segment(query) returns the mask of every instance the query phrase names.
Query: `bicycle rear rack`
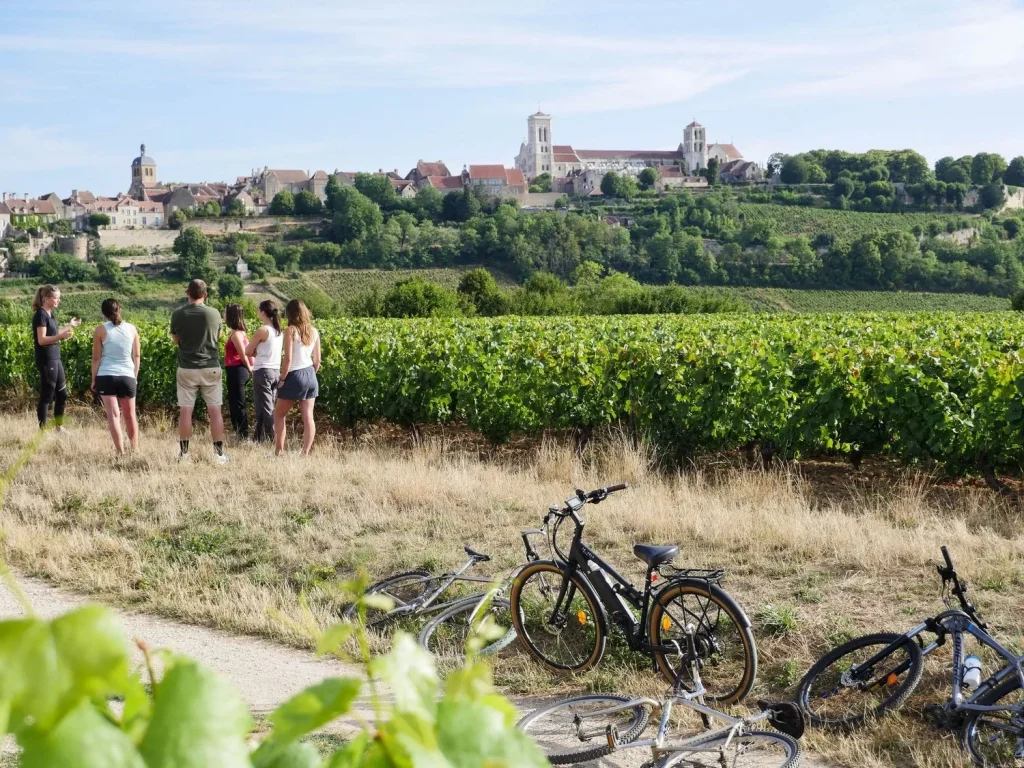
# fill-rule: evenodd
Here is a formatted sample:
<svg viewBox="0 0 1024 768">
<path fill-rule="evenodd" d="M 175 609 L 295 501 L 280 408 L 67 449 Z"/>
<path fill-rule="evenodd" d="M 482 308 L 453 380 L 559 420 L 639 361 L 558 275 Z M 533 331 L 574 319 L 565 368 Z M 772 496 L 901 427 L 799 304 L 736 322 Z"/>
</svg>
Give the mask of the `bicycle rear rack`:
<svg viewBox="0 0 1024 768">
<path fill-rule="evenodd" d="M 662 577 L 667 579 L 680 577 L 693 578 L 717 584 L 721 582 L 725 575 L 725 569 L 719 569 L 680 568 L 667 563 L 658 566 L 658 572 Z M 671 573 L 664 573 L 668 569 Z"/>
</svg>

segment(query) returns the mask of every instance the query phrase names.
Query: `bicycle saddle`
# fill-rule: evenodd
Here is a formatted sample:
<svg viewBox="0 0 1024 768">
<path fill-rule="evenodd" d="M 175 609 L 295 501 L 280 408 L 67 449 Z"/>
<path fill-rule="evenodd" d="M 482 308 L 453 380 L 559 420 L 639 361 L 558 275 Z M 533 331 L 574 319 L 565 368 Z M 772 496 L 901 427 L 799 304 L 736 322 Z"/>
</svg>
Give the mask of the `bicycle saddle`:
<svg viewBox="0 0 1024 768">
<path fill-rule="evenodd" d="M 805 726 L 803 715 L 797 704 L 789 702 L 773 702 L 758 700 L 757 704 L 760 709 L 767 712 L 769 722 L 775 729 L 796 739 L 800 739 L 804 732 Z"/>
<path fill-rule="evenodd" d="M 486 562 L 490 560 L 490 556 L 476 551 L 469 546 L 465 544 L 464 549 L 467 555 L 475 559 L 480 562 Z"/>
<path fill-rule="evenodd" d="M 672 561 L 679 553 L 679 546 L 661 546 L 642 544 L 636 544 L 633 549 L 635 556 L 651 567 L 655 567 L 660 564 Z"/>
</svg>

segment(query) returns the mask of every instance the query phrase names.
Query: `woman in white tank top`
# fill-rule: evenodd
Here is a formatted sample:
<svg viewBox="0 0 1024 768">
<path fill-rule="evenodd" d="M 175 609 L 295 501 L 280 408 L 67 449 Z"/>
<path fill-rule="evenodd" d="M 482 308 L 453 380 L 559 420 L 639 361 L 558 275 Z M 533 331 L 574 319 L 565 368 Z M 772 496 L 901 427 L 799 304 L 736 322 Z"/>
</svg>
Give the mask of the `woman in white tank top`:
<svg viewBox="0 0 1024 768">
<path fill-rule="evenodd" d="M 304 303 L 298 300 L 291 300 L 286 307 L 288 323 L 284 340 L 284 358 L 281 369 L 281 379 L 278 389 L 278 400 L 274 411 L 275 423 L 275 454 L 280 455 L 284 452 L 285 440 L 285 418 L 294 404 L 299 402 L 303 425 L 302 455 L 309 455 L 316 433 L 313 415 L 315 400 L 318 395 L 318 383 L 316 375 L 321 363 L 321 354 L 319 333 L 312 325 L 312 318 Z"/>
<path fill-rule="evenodd" d="M 105 411 L 108 427 L 117 455 L 124 455 L 124 446 L 121 429 L 121 415 L 123 411 L 127 437 L 132 450 L 137 451 L 139 446 L 138 427 L 135 407 L 138 375 L 140 366 L 140 338 L 133 324 L 122 321 L 120 304 L 116 299 L 108 298 L 102 302 L 101 311 L 108 321 L 94 329 L 93 340 L 91 389 L 100 397 Z"/>
<path fill-rule="evenodd" d="M 253 440 L 261 443 L 274 442 L 274 409 L 277 386 L 279 382 L 283 340 L 279 308 L 273 300 L 266 300 L 260 303 L 258 315 L 263 325 L 255 331 L 246 349 L 246 355 L 253 358 L 253 385 L 255 420 Z"/>
</svg>

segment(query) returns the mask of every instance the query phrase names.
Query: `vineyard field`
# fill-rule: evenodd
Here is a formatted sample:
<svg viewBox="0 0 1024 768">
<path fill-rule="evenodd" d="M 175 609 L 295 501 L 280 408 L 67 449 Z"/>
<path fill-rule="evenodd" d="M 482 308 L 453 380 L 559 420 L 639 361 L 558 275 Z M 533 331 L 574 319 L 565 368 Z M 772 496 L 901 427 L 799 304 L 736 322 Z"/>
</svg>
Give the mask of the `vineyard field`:
<svg viewBox="0 0 1024 768">
<path fill-rule="evenodd" d="M 740 203 L 739 207 L 744 223 L 766 222 L 776 234 L 783 236 L 804 235 L 811 239 L 820 234 L 827 234 L 839 241 L 853 240 L 864 235 L 891 232 L 908 232 L 917 224 L 926 230 L 930 222 L 937 222 L 942 231 L 946 231 L 947 222 L 952 221 L 958 222 L 971 217 L 963 214 L 903 213 L 880 213 L 845 211 L 831 209 L 751 203 Z"/>
<path fill-rule="evenodd" d="M 840 314 L 775 317 L 765 315 L 657 316 L 473 320 L 339 320 L 320 323 L 324 349 L 319 409 L 346 427 L 380 419 L 407 426 L 451 422 L 464 424 L 497 444 L 519 434 L 620 425 L 657 446 L 666 456 L 682 458 L 760 443 L 785 456 L 820 451 L 891 454 L 907 461 L 938 460 L 952 471 L 967 471 L 983 460 L 997 467 L 1019 467 L 1024 450 L 1024 322 L 1017 313 Z M 142 327 L 144 360 L 139 385 L 140 401 L 171 406 L 175 401 L 175 351 L 164 325 Z M 22 386 L 36 377 L 27 327 L 0 327 L 0 386 Z M 63 355 L 71 389 L 83 393 L 89 381 L 89 339 L 84 334 L 65 344 Z"/>
<path fill-rule="evenodd" d="M 921 312 L 944 311 L 969 312 L 991 312 L 1008 311 L 1011 305 L 1008 298 L 973 294 L 878 291 L 815 290 L 768 288 L 735 288 L 722 290 L 736 293 L 737 297 L 745 301 L 757 312 L 817 313 L 822 312 Z"/>
<path fill-rule="evenodd" d="M 415 277 L 437 283 L 451 289 L 455 289 L 462 277 L 472 266 L 465 267 L 389 270 L 327 269 L 304 271 L 298 279 L 279 279 L 273 281 L 273 287 L 282 294 L 291 298 L 299 298 L 309 303 L 329 301 L 342 304 L 375 287 L 385 292 L 400 281 Z M 508 287 L 516 285 L 510 278 L 499 272 L 491 270 L 499 286 Z M 313 302 L 307 300 L 313 296 Z"/>
</svg>

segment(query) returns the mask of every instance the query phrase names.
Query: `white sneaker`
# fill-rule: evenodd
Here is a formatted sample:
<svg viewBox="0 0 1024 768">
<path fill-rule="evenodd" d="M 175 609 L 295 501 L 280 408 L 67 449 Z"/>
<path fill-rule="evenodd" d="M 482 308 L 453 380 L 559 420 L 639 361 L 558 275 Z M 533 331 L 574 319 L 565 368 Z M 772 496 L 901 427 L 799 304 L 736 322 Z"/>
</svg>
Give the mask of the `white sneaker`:
<svg viewBox="0 0 1024 768">
<path fill-rule="evenodd" d="M 63 426 L 55 428 L 54 433 L 64 438 L 71 437 L 74 433 Z"/>
<path fill-rule="evenodd" d="M 188 453 L 179 453 L 177 460 L 180 463 L 191 463 L 191 455 Z"/>
<path fill-rule="evenodd" d="M 215 463 L 219 465 L 224 465 L 229 463 L 230 459 L 224 454 L 215 454 L 214 459 Z"/>
</svg>

